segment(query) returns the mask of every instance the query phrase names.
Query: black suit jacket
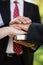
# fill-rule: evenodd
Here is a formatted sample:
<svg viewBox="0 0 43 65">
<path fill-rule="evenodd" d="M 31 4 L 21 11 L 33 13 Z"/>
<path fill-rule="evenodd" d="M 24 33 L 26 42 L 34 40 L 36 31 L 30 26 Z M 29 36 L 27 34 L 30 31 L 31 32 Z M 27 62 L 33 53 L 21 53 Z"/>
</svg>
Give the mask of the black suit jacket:
<svg viewBox="0 0 43 65">
<path fill-rule="evenodd" d="M 43 45 L 43 24 L 35 23 L 34 23 L 30 25 L 29 30 L 27 36 L 27 41 L 31 43 L 35 43 L 39 45 Z M 32 32 L 32 33 L 31 34 L 31 32 Z"/>
<path fill-rule="evenodd" d="M 40 23 L 40 15 L 39 14 L 38 6 L 33 4 L 32 3 L 24 2 L 24 14 L 23 15 L 30 18 L 32 20 L 32 22 L 35 22 L 35 23 Z M 9 25 L 9 22 L 11 18 L 10 18 L 10 1 L 2 2 L 2 1 L 0 2 L 0 12 L 4 23 L 4 26 L 8 26 Z M 8 43 L 8 40 L 9 39 L 8 36 L 0 40 L 0 61 L 2 61 L 3 58 L 4 58 L 5 52 Z M 25 52 L 23 54 L 24 54 L 24 62 L 25 62 L 25 65 L 30 65 L 29 62 L 31 63 L 31 61 L 34 60 L 32 59 L 33 58 L 33 53 L 30 50 L 29 48 L 26 47 L 23 47 L 23 51 Z M 3 26 L 1 26 L 2 28 Z M 29 57 L 31 58 L 29 59 Z M 31 55 L 29 56 L 29 55 Z M 32 59 L 32 60 L 31 60 Z"/>
</svg>

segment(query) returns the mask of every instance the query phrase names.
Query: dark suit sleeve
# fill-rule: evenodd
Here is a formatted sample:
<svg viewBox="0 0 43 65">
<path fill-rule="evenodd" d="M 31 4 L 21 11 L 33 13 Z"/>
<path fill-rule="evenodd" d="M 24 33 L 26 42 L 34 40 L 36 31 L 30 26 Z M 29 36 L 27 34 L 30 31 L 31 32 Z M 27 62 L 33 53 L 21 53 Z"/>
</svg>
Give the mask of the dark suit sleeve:
<svg viewBox="0 0 43 65">
<path fill-rule="evenodd" d="M 27 33 L 26 40 L 27 42 L 39 44 L 43 44 L 43 24 L 36 23 L 32 23 L 30 26 L 30 27 Z"/>
</svg>

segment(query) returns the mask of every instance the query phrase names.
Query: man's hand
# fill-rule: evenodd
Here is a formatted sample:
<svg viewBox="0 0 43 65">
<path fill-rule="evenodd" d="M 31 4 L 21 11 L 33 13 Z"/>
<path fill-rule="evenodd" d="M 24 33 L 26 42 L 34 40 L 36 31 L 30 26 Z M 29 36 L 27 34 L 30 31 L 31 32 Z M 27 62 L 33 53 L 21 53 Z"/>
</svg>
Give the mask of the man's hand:
<svg viewBox="0 0 43 65">
<path fill-rule="evenodd" d="M 32 23 L 28 24 L 15 24 L 10 26 L 14 28 L 15 28 L 19 30 L 21 30 L 27 32 L 31 24 Z"/>
<path fill-rule="evenodd" d="M 13 40 L 13 42 L 16 42 L 14 43 L 19 44 L 27 47 L 34 48 L 35 44 L 33 43 L 34 44 L 30 43 L 27 43 L 29 42 L 22 40 L 24 41 L 20 40 Z"/>
<path fill-rule="evenodd" d="M 9 25 L 18 24 L 28 24 L 32 22 L 30 18 L 26 17 L 22 16 L 24 17 L 19 16 L 14 19 L 10 21 Z"/>
<path fill-rule="evenodd" d="M 32 22 L 30 18 L 26 17 L 22 16 L 24 17 L 19 17 L 21 16 L 14 18 L 16 19 L 11 20 L 9 24 L 10 26 L 15 28 L 19 30 L 27 31 L 31 23 Z"/>
</svg>

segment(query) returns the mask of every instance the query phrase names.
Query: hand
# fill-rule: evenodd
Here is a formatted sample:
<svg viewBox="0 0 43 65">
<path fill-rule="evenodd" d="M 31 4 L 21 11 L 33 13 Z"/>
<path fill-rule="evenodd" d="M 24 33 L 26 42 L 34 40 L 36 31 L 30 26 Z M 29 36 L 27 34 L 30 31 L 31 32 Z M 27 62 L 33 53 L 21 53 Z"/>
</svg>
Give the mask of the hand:
<svg viewBox="0 0 43 65">
<path fill-rule="evenodd" d="M 28 24 L 15 24 L 10 26 L 14 28 L 15 28 L 19 30 L 21 30 L 27 32 L 31 24 L 32 23 Z"/>
<path fill-rule="evenodd" d="M 20 29 L 26 32 L 27 32 L 29 28 L 32 23 L 24 25 L 22 24 L 17 26 L 20 28 Z"/>
<path fill-rule="evenodd" d="M 29 42 L 22 40 L 24 41 L 20 40 L 13 40 L 13 43 L 14 41 L 17 45 L 18 44 L 28 47 L 32 48 L 36 45 L 33 43 L 34 44 L 30 43 L 27 43 Z"/>
<path fill-rule="evenodd" d="M 18 30 L 12 27 L 8 27 L 10 28 L 7 30 L 9 30 L 8 35 L 12 37 L 15 35 L 25 34 L 27 33 L 21 30 Z"/>
<path fill-rule="evenodd" d="M 18 24 L 16 23 L 21 24 L 21 23 L 24 24 L 28 24 L 32 22 L 30 18 L 26 17 L 22 16 L 24 17 L 19 16 L 14 19 L 10 21 L 9 25 Z"/>
</svg>

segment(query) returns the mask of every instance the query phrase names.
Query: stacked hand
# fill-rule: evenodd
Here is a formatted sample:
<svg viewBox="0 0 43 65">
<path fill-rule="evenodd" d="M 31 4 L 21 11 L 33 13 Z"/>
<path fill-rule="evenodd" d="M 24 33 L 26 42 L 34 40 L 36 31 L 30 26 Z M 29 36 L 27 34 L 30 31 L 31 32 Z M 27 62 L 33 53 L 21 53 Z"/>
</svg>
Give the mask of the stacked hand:
<svg viewBox="0 0 43 65">
<path fill-rule="evenodd" d="M 15 31 L 15 35 L 22 34 L 26 34 L 26 32 L 27 32 L 29 27 L 31 24 L 31 19 L 27 17 L 19 17 L 21 16 L 14 18 L 16 19 L 11 20 L 9 24 L 10 26 L 11 27 L 15 29 L 14 33 Z M 14 40 L 14 42 L 16 42 L 18 44 L 25 45 L 25 46 L 29 46 L 30 45 L 31 47 L 30 43 L 29 45 L 26 45 L 25 42 L 26 41 L 18 40 L 20 41 Z"/>
<path fill-rule="evenodd" d="M 19 17 L 21 16 L 17 17 L 14 19 L 10 21 L 9 25 L 14 28 L 19 30 L 20 31 L 21 30 L 25 32 L 27 32 L 28 29 L 31 23 L 31 19 L 27 17 Z M 23 34 L 25 34 L 24 32 Z"/>
<path fill-rule="evenodd" d="M 22 16 L 24 17 L 17 16 L 19 17 L 14 18 L 16 19 L 11 20 L 9 24 L 11 25 L 14 24 L 18 23 L 19 24 L 24 23 L 22 24 L 27 24 L 31 23 L 31 19 L 27 17 Z"/>
</svg>

